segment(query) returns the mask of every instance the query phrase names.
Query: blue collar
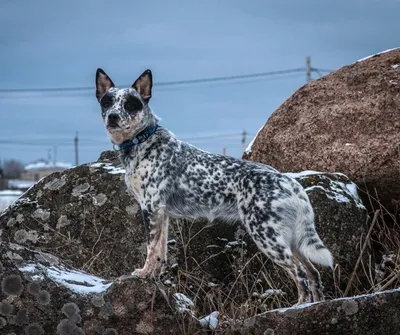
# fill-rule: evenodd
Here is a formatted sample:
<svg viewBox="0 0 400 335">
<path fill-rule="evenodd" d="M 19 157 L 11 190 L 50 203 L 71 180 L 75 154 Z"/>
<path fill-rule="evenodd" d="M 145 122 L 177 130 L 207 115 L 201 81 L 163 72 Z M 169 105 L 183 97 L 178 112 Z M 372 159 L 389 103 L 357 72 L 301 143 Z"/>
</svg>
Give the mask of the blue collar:
<svg viewBox="0 0 400 335">
<path fill-rule="evenodd" d="M 144 142 L 152 135 L 153 135 L 159 127 L 157 123 L 155 126 L 151 126 L 146 128 L 135 137 L 131 139 L 125 141 L 118 146 L 118 149 L 114 149 L 117 150 L 127 150 Z"/>
</svg>

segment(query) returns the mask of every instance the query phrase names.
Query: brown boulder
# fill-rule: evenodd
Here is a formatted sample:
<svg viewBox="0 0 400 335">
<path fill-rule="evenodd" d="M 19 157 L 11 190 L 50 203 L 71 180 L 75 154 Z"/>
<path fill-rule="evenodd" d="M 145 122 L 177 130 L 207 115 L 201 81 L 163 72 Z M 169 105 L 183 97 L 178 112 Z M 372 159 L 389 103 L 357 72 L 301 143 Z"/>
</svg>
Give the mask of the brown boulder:
<svg viewBox="0 0 400 335">
<path fill-rule="evenodd" d="M 272 114 L 257 136 L 248 152 L 243 155 L 245 159 L 268 164 L 281 171 L 294 171 L 313 170 L 344 173 L 362 188 L 367 189 L 374 197 L 376 188 L 380 201 L 393 212 L 394 206 L 393 200 L 400 200 L 400 49 L 396 49 L 349 65 L 304 86 L 298 90 Z"/>
</svg>

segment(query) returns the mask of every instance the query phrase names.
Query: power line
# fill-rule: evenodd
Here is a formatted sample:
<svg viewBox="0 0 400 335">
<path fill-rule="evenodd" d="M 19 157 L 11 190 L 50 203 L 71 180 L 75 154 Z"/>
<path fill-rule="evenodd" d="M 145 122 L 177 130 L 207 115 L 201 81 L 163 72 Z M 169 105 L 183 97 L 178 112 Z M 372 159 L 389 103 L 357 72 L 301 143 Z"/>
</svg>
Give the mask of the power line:
<svg viewBox="0 0 400 335">
<path fill-rule="evenodd" d="M 318 70 L 320 69 L 312 69 L 312 71 L 317 73 L 319 76 L 320 77 L 322 77 L 323 76 L 321 72 L 321 71 Z"/>
<path fill-rule="evenodd" d="M 0 145 L 26 146 L 49 146 L 50 144 L 62 147 L 74 146 L 74 142 L 64 139 L 57 140 L 51 139 L 35 139 L 31 140 L 27 139 L 17 140 L 6 140 L 0 139 Z M 243 134 L 241 131 L 236 133 L 230 133 L 210 135 L 197 136 L 187 137 L 179 137 L 177 138 L 183 141 L 200 141 L 217 139 L 226 140 L 232 139 L 236 139 L 240 138 Z M 87 139 L 79 139 L 80 146 L 101 146 L 108 145 L 111 143 L 105 140 Z M 245 133 L 248 135 L 255 135 L 250 133 Z"/>
<path fill-rule="evenodd" d="M 316 71 L 328 73 L 333 72 L 333 70 L 325 69 L 317 68 L 313 68 L 310 70 L 314 71 L 318 72 Z"/>
<path fill-rule="evenodd" d="M 305 68 L 295 68 L 293 69 L 264 72 L 254 73 L 248 74 L 227 76 L 206 78 L 186 80 L 173 81 L 169 81 L 154 83 L 154 86 L 165 87 L 169 86 L 197 84 L 202 83 L 219 82 L 235 80 L 247 79 L 264 77 L 285 74 L 305 72 Z M 0 93 L 26 93 L 33 92 L 31 93 L 48 92 L 64 92 L 87 91 L 96 89 L 94 86 L 83 86 L 81 87 L 64 87 L 48 88 L 24 88 L 0 89 Z M 122 85 L 123 88 L 129 87 L 132 85 Z"/>
</svg>

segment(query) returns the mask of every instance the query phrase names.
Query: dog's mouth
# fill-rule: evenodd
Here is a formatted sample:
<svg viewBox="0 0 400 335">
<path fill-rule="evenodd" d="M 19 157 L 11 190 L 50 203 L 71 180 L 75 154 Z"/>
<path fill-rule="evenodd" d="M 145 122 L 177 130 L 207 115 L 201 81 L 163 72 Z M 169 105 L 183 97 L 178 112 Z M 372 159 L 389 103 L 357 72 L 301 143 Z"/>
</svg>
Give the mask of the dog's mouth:
<svg viewBox="0 0 400 335">
<path fill-rule="evenodd" d="M 116 131 L 128 131 L 132 128 L 131 127 L 130 125 L 122 125 L 122 126 L 117 124 L 113 124 L 111 125 L 106 125 L 106 129 L 109 131 L 115 132 Z"/>
</svg>

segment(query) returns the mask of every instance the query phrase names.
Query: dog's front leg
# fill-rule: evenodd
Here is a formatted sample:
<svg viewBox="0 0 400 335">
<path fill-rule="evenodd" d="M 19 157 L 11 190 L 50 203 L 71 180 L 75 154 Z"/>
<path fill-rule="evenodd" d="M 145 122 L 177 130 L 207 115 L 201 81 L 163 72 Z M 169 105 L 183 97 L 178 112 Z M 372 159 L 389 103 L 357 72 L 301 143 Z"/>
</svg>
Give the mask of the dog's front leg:
<svg viewBox="0 0 400 335">
<path fill-rule="evenodd" d="M 143 216 L 146 227 L 147 243 L 147 256 L 143 269 L 136 269 L 132 274 L 132 276 L 143 278 L 150 276 L 153 276 L 162 269 L 167 259 L 167 249 L 168 227 L 169 219 L 163 210 L 159 210 L 156 214 L 148 214 L 146 211 Z"/>
</svg>

